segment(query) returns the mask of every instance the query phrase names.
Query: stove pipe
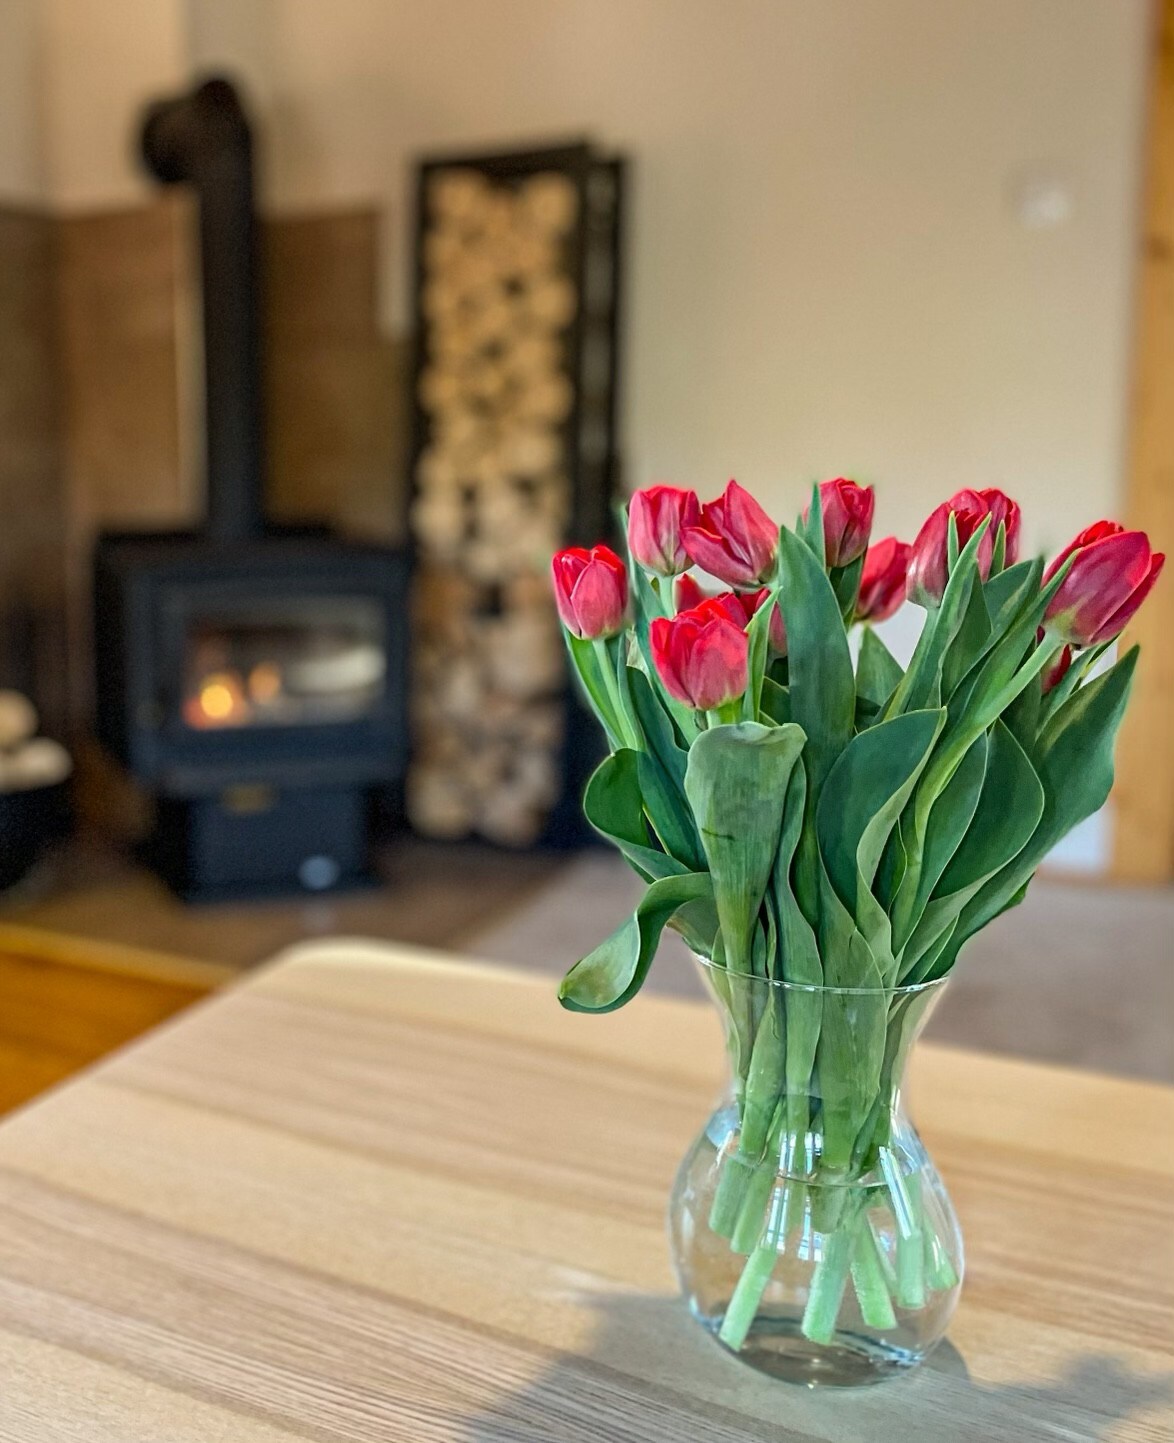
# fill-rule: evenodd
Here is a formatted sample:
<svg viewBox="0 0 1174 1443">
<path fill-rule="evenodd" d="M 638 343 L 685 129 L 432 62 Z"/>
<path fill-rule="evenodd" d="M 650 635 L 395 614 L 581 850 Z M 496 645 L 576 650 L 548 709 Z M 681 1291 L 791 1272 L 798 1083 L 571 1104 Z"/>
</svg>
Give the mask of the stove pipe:
<svg viewBox="0 0 1174 1443">
<path fill-rule="evenodd" d="M 260 265 L 254 194 L 252 138 L 247 117 L 232 83 L 213 77 L 187 93 L 151 104 L 143 115 L 141 153 L 151 174 L 163 184 L 191 184 L 198 197 L 205 371 L 207 506 L 205 535 L 220 542 L 250 541 L 263 533 L 263 418 L 260 323 Z"/>
</svg>

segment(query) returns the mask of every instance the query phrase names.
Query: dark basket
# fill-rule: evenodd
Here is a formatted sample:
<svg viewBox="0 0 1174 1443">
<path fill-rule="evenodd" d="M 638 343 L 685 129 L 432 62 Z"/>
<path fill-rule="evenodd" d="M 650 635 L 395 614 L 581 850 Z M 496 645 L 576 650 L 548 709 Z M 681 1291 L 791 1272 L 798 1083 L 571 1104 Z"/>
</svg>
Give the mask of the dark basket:
<svg viewBox="0 0 1174 1443">
<path fill-rule="evenodd" d="M 63 781 L 52 785 L 0 793 L 0 889 L 10 887 L 25 876 L 51 843 L 63 836 L 68 829 L 70 814 L 68 781 Z"/>
</svg>

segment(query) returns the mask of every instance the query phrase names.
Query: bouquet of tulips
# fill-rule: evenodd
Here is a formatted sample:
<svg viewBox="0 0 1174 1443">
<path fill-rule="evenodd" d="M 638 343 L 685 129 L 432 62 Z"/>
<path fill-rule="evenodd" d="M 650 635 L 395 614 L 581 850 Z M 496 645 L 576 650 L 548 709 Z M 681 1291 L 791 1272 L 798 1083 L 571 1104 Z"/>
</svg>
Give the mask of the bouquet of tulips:
<svg viewBox="0 0 1174 1443">
<path fill-rule="evenodd" d="M 704 506 L 692 491 L 658 485 L 632 496 L 626 519 L 628 563 L 605 546 L 566 549 L 553 559 L 553 582 L 573 669 L 610 745 L 584 793 L 585 814 L 648 884 L 634 916 L 571 969 L 559 989 L 565 1007 L 603 1013 L 627 1003 L 641 987 L 665 926 L 674 927 L 703 960 L 725 1010 L 742 1132 L 718 1188 L 709 1227 L 750 1259 L 721 1331 L 726 1343 L 739 1348 L 772 1264 L 752 1269 L 762 1238 L 765 1199 L 787 1157 L 805 1151 L 804 1175 L 836 1180 L 882 1176 L 899 1192 L 900 1178 L 885 1171 L 888 1118 L 910 1024 L 894 990 L 944 977 L 976 931 L 1021 900 L 1040 861 L 1067 831 L 1101 806 L 1110 791 L 1114 737 L 1127 701 L 1137 648 L 1100 670 L 1095 665 L 1154 585 L 1163 562 L 1143 534 L 1103 521 L 1085 529 L 1051 562 L 1019 558 L 1020 508 L 1000 490 L 961 491 L 933 511 L 910 546 L 890 537 L 870 545 L 874 492 L 842 477 L 819 484 L 793 528 L 779 527 L 736 482 Z M 903 1305 L 915 1307 L 929 1285 L 957 1284 L 913 1198 L 892 1196 L 919 1238 Z M 902 668 L 872 627 L 908 599 L 926 613 L 912 661 Z M 753 990 L 732 985 L 738 974 L 809 986 L 811 1005 L 758 1005 Z M 803 1328 L 816 1341 L 830 1329 L 828 1307 L 813 1302 Z M 840 1223 L 834 1208 L 817 1220 L 830 1259 Z M 830 989 L 859 989 L 852 1008 L 833 1005 Z M 695 567 L 728 589 L 711 595 L 692 574 Z"/>
</svg>

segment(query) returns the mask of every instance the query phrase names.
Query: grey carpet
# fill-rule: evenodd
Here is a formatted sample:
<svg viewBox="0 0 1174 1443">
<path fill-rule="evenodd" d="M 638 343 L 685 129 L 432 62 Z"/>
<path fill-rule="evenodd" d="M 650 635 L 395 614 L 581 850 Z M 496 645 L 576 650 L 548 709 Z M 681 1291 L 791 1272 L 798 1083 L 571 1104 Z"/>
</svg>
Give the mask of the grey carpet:
<svg viewBox="0 0 1174 1443">
<path fill-rule="evenodd" d="M 1023 905 L 1002 917 L 973 939 L 959 960 L 952 983 L 930 1024 L 929 1036 L 973 1048 L 1174 1083 L 1174 889 L 1136 889 L 1037 878 Z M 468 950 L 477 955 L 559 975 L 631 913 L 643 886 L 617 857 L 603 851 L 584 853 L 511 917 L 475 938 Z M 700 996 L 702 987 L 682 942 L 669 932 L 649 976 L 648 987 L 661 992 Z"/>
</svg>

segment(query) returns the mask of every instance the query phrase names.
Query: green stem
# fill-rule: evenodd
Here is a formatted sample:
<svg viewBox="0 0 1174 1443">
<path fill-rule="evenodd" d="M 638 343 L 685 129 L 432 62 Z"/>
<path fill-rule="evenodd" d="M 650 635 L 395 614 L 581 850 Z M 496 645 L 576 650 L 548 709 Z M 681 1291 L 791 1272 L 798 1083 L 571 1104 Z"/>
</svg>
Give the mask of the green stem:
<svg viewBox="0 0 1174 1443">
<path fill-rule="evenodd" d="M 925 1249 L 925 1265 L 928 1284 L 931 1289 L 938 1291 L 947 1291 L 958 1285 L 959 1280 L 958 1275 L 941 1240 L 940 1240 L 926 1216 L 924 1220 L 923 1233 Z"/>
<path fill-rule="evenodd" d="M 870 1223 L 866 1217 L 862 1217 L 857 1230 L 851 1266 L 851 1274 L 862 1317 L 867 1326 L 883 1331 L 896 1328 L 897 1322 L 878 1244 Z"/>
<path fill-rule="evenodd" d="M 592 643 L 594 653 L 602 675 L 603 684 L 614 716 L 614 730 L 625 746 L 634 750 L 640 750 L 639 740 L 634 736 L 633 727 L 621 695 L 615 664 L 611 656 L 606 638 L 596 638 Z"/>
<path fill-rule="evenodd" d="M 738 1218 L 730 1237 L 730 1246 L 734 1252 L 744 1255 L 752 1253 L 762 1237 L 766 1224 L 766 1209 L 777 1174 L 776 1166 L 769 1159 L 756 1165 L 750 1176 L 744 1195 Z"/>
<path fill-rule="evenodd" d="M 915 1222 L 910 1232 L 899 1230 L 897 1246 L 897 1301 L 903 1308 L 914 1310 L 924 1307 L 926 1302 L 924 1225 L 921 1201 L 920 1177 L 911 1174 L 906 1183 Z"/>
<path fill-rule="evenodd" d="M 740 1350 L 744 1344 L 777 1260 L 777 1249 L 764 1241 L 752 1253 L 742 1271 L 719 1330 L 719 1339 L 728 1347 L 735 1351 Z"/>
<path fill-rule="evenodd" d="M 719 1333 L 720 1340 L 736 1352 L 741 1349 L 761 1305 L 761 1301 L 794 1218 L 794 1210 L 791 1204 L 791 1184 L 784 1180 L 772 1196 L 766 1224 L 757 1246 L 747 1260 L 725 1313 Z"/>
<path fill-rule="evenodd" d="M 872 1234 L 876 1255 L 890 1293 L 895 1294 L 897 1286 L 897 1277 L 895 1268 L 886 1251 L 881 1238 L 876 1229 L 876 1225 L 870 1217 L 869 1222 L 869 1229 Z"/>
<path fill-rule="evenodd" d="M 812 1276 L 808 1299 L 802 1322 L 802 1334 L 812 1342 L 829 1343 L 833 1336 L 851 1264 L 857 1218 L 855 1208 L 850 1207 L 834 1231 L 822 1234 L 822 1247 L 820 1259 Z"/>
<path fill-rule="evenodd" d="M 722 1160 L 709 1218 L 709 1229 L 718 1236 L 729 1239 L 732 1235 L 741 1213 L 743 1202 L 754 1164 L 736 1152 L 732 1152 Z"/>
</svg>

